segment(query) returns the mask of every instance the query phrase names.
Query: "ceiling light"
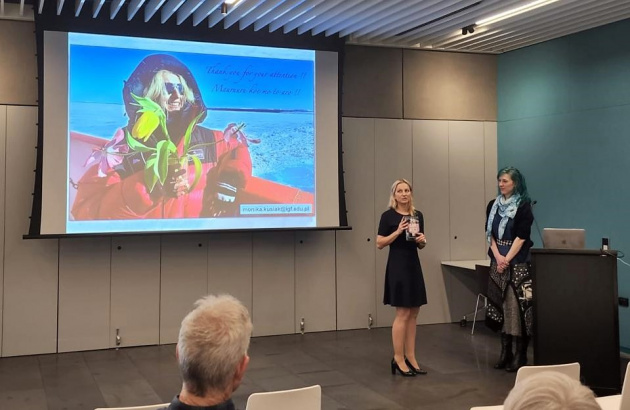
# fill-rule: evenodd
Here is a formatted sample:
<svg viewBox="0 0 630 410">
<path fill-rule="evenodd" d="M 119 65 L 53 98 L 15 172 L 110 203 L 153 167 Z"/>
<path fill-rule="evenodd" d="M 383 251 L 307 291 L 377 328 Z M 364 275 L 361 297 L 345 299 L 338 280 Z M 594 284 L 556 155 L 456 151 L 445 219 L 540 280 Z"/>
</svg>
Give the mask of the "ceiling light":
<svg viewBox="0 0 630 410">
<path fill-rule="evenodd" d="M 231 5 L 236 3 L 240 0 L 225 0 L 224 3 L 224 4 Z"/>
<path fill-rule="evenodd" d="M 225 2 L 221 4 L 221 14 L 223 15 L 227 15 L 228 11 L 228 6 L 227 2 Z"/>
<path fill-rule="evenodd" d="M 537 0 L 530 3 L 521 6 L 489 17 L 476 22 L 477 27 L 478 26 L 491 24 L 502 20 L 510 18 L 522 13 L 528 12 L 535 9 L 549 4 L 559 0 Z"/>
<path fill-rule="evenodd" d="M 463 27 L 462 30 L 462 35 L 465 35 L 469 33 L 471 34 L 474 33 L 475 29 L 475 24 L 471 24 L 471 25 Z"/>
</svg>

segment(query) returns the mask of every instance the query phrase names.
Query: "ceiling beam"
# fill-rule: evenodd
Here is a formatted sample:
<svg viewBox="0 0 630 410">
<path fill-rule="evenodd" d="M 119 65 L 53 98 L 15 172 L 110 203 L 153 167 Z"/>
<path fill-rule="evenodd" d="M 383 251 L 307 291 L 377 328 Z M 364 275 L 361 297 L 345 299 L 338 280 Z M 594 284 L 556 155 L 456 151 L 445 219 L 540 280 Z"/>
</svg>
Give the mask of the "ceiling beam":
<svg viewBox="0 0 630 410">
<path fill-rule="evenodd" d="M 274 20 L 269 24 L 269 32 L 274 32 L 279 28 L 310 10 L 323 0 L 309 0 L 304 2 L 285 13 Z"/>
<path fill-rule="evenodd" d="M 161 23 L 163 24 L 182 6 L 185 0 L 168 0 L 161 8 Z"/>
<path fill-rule="evenodd" d="M 327 20 L 315 26 L 312 30 L 312 34 L 315 35 L 332 28 L 339 24 L 348 20 L 347 16 L 344 14 L 338 14 L 337 16 Z M 355 17 L 359 17 L 361 13 L 370 8 L 374 6 L 376 2 L 375 0 L 363 0 L 363 1 L 354 8 L 353 8 L 352 12 Z M 330 33 L 332 34 L 339 31 L 338 30 Z M 326 33 L 326 37 L 331 34 Z"/>
<path fill-rule="evenodd" d="M 228 15 L 224 18 L 224 28 L 226 29 L 232 26 L 242 18 L 251 12 L 259 6 L 264 0 L 242 0 L 238 5 L 239 7 L 233 9 L 228 11 Z M 278 2 L 271 1 L 271 3 L 276 3 Z M 239 27 L 240 31 L 242 29 Z"/>
<path fill-rule="evenodd" d="M 75 0 L 75 17 L 78 17 L 84 5 L 85 1 L 86 0 Z"/>
<path fill-rule="evenodd" d="M 97 17 L 103 5 L 105 0 L 94 0 L 93 3 L 92 17 L 95 18 Z"/>
<path fill-rule="evenodd" d="M 110 19 L 113 20 L 118 13 L 125 1 L 126 0 L 112 0 L 110 6 Z"/>
<path fill-rule="evenodd" d="M 316 26 L 324 22 L 329 20 L 334 17 L 344 13 L 349 9 L 355 7 L 353 6 L 359 5 L 362 0 L 344 0 L 343 2 L 338 4 L 331 8 L 326 11 L 321 11 L 317 13 L 315 17 L 303 24 L 297 27 L 298 29 L 298 36 L 312 29 Z"/>
<path fill-rule="evenodd" d="M 177 18 L 176 16 L 177 25 L 181 25 L 186 19 L 202 5 L 205 0 L 187 0 L 177 11 Z"/>
<path fill-rule="evenodd" d="M 163 5 L 166 0 L 149 0 L 149 2 L 145 5 L 144 10 L 144 22 L 148 22 L 151 18 L 158 10 Z"/>
<path fill-rule="evenodd" d="M 127 20 L 130 21 L 136 14 L 139 10 L 142 5 L 144 4 L 145 0 L 131 0 L 127 8 Z"/>
<path fill-rule="evenodd" d="M 354 31 L 372 24 L 380 19 L 383 13 L 387 14 L 387 10 L 398 9 L 401 3 L 407 4 L 407 0 L 394 0 L 390 2 L 384 2 L 373 8 L 360 19 L 351 20 L 351 24 L 347 25 L 340 30 L 339 33 L 340 37 L 344 37 L 354 32 Z"/>
<path fill-rule="evenodd" d="M 193 25 L 196 26 L 207 17 L 216 9 L 217 9 L 224 0 L 206 0 L 205 3 L 196 9 L 193 14 Z"/>
<path fill-rule="evenodd" d="M 277 7 L 273 9 L 273 13 L 268 13 L 259 19 L 255 21 L 254 26 L 254 31 L 258 31 L 262 28 L 268 25 L 277 19 L 284 17 L 289 11 L 293 10 L 302 4 L 306 0 L 287 0 Z"/>
<path fill-rule="evenodd" d="M 341 3 L 343 1 L 349 1 L 347 0 L 327 0 L 321 3 L 320 3 L 286 23 L 283 28 L 283 31 L 285 34 L 290 32 L 302 25 L 316 18 L 320 15 L 325 13 L 329 10 Z"/>
<path fill-rule="evenodd" d="M 242 17 L 239 21 L 239 29 L 243 30 L 264 16 L 277 6 L 279 4 L 284 0 L 266 0 L 254 10 Z M 276 10 L 273 10 L 273 13 L 276 14 Z"/>
</svg>

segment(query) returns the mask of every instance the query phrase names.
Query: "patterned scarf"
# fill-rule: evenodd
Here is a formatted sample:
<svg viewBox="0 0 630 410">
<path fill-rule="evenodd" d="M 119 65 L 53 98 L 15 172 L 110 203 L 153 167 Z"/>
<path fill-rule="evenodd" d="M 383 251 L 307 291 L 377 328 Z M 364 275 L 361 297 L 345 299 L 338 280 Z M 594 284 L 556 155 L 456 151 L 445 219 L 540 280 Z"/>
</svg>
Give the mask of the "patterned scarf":
<svg viewBox="0 0 630 410">
<path fill-rule="evenodd" d="M 493 221 L 498 209 L 499 216 L 501 216 L 501 220 L 498 229 L 498 239 L 502 239 L 504 234 L 505 228 L 509 219 L 513 219 L 516 214 L 521 199 L 520 194 L 515 194 L 506 200 L 501 194 L 496 198 L 489 215 L 486 230 L 486 235 L 488 243 L 491 244 L 491 236 Z"/>
</svg>

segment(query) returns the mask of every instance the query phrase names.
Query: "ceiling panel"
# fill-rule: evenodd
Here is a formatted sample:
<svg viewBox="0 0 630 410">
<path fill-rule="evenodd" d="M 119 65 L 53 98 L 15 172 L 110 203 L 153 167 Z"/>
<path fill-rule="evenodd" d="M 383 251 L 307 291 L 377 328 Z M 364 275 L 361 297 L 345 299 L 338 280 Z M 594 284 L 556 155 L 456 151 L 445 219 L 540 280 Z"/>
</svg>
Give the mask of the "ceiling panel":
<svg viewBox="0 0 630 410">
<path fill-rule="evenodd" d="M 0 19 L 32 20 L 34 13 L 41 13 L 45 2 L 51 2 L 59 15 L 64 7 L 73 9 L 75 17 L 83 17 L 87 13 L 96 18 L 101 13 L 107 13 L 112 20 L 118 13 L 126 13 L 127 19 L 142 22 L 159 19 L 162 24 L 174 20 L 178 25 L 187 24 L 228 28 L 235 26 L 241 29 L 274 31 L 281 30 L 285 33 L 294 32 L 303 36 L 317 35 L 343 37 L 348 44 L 419 49 L 425 49 L 498 54 L 628 18 L 630 18 L 630 0 L 554 0 L 541 6 L 541 0 L 148 0 L 76 0 L 71 3 L 64 0 L 0 0 Z M 534 2 L 538 7 L 503 20 L 486 24 L 479 24 L 483 19 L 521 7 L 531 6 Z M 471 32 L 463 35 L 463 29 L 469 27 Z"/>
</svg>

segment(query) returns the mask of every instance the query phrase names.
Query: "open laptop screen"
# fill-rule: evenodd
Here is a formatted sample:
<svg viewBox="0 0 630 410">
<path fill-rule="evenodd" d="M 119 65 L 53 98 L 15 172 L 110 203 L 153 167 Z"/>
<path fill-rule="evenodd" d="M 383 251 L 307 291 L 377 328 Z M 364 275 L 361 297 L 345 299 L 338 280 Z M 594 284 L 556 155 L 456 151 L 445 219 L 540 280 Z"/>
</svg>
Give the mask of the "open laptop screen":
<svg viewBox="0 0 630 410">
<path fill-rule="evenodd" d="M 585 229 L 574 229 L 552 228 L 543 228 L 543 247 L 549 249 L 585 249 Z"/>
</svg>

